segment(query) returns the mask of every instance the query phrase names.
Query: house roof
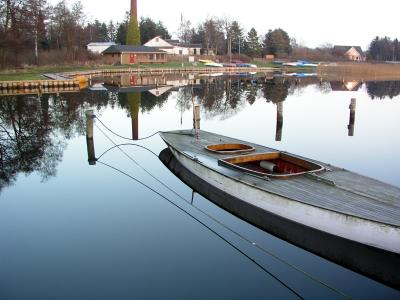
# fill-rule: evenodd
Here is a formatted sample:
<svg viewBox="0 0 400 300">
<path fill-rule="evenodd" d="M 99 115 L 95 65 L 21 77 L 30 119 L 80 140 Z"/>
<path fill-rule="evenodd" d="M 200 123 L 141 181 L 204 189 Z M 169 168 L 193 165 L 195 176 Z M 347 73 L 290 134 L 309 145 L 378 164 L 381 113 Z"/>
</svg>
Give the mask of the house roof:
<svg viewBox="0 0 400 300">
<path fill-rule="evenodd" d="M 179 40 L 177 39 L 165 39 L 165 41 L 169 43 L 174 45 L 179 44 Z"/>
<path fill-rule="evenodd" d="M 170 49 L 174 48 L 174 45 L 170 43 L 166 40 L 164 39 L 160 36 L 155 36 L 144 44 L 144 46 L 154 47 L 160 49 Z M 158 44 L 156 47 L 154 43 L 156 43 Z"/>
<path fill-rule="evenodd" d="M 165 52 L 157 48 L 150 47 L 144 46 L 123 45 L 122 45 L 113 45 L 108 48 L 101 53 L 105 54 L 126 53 L 165 53 Z"/>
<path fill-rule="evenodd" d="M 202 45 L 200 44 L 184 43 L 180 43 L 179 40 L 170 39 L 164 40 L 172 45 L 180 47 L 191 48 L 202 48 Z"/>
<path fill-rule="evenodd" d="M 359 46 L 347 46 L 335 45 L 333 48 L 333 53 L 334 55 L 338 55 L 340 56 L 344 55 L 352 48 L 356 49 L 358 51 L 361 56 L 363 53 L 362 48 Z"/>
</svg>

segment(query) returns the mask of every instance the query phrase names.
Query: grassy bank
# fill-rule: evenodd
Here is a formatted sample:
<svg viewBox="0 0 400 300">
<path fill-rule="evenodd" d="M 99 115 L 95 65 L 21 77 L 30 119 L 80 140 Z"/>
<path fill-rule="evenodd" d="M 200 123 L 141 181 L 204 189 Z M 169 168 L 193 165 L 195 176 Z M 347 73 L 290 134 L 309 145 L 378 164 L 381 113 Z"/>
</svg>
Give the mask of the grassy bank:
<svg viewBox="0 0 400 300">
<path fill-rule="evenodd" d="M 333 80 L 337 79 L 348 80 L 361 80 L 365 81 L 384 80 L 400 80 L 400 64 L 378 63 L 359 63 L 342 62 L 338 63 L 323 64 L 318 67 L 318 75 L 323 78 L 327 80 Z"/>
<path fill-rule="evenodd" d="M 121 66 L 99 65 L 97 66 L 53 66 L 35 67 L 23 69 L 9 70 L 5 70 L 0 72 L 0 81 L 7 81 L 30 80 L 36 80 L 45 79 L 41 74 L 48 73 L 59 73 L 77 71 L 83 71 L 103 69 L 105 68 L 110 69 L 126 68 L 126 66 Z"/>
<path fill-rule="evenodd" d="M 53 66 L 33 67 L 29 67 L 24 69 L 6 70 L 0 71 L 0 81 L 8 81 L 37 80 L 44 79 L 42 74 L 47 73 L 59 73 L 79 71 L 101 70 L 102 69 L 114 70 L 132 68 L 157 68 L 176 69 L 178 70 L 183 67 L 181 62 L 173 61 L 162 64 L 123 65 L 116 66 L 108 65 L 87 65 L 65 66 Z M 184 69 L 193 68 L 200 69 L 207 67 L 200 63 L 195 64 L 186 62 L 182 64 Z M 256 64 L 259 67 L 275 67 L 277 66 L 270 63 L 266 63 L 262 61 L 255 60 L 250 63 Z"/>
</svg>

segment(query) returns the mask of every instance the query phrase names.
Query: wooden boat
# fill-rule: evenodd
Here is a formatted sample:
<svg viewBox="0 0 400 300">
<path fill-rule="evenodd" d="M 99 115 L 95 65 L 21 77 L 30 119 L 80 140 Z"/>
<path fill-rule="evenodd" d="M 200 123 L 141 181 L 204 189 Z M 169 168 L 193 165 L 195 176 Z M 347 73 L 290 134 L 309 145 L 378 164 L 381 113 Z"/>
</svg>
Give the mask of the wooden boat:
<svg viewBox="0 0 400 300">
<path fill-rule="evenodd" d="M 400 188 L 395 187 L 349 171 L 282 151 L 199 130 L 198 136 L 191 130 L 183 130 L 159 133 L 178 163 L 191 174 L 188 180 L 189 184 L 196 178 L 222 195 L 216 203 L 244 219 L 301 247 L 349 267 L 392 286 L 400 288 L 400 192 Z"/>
</svg>

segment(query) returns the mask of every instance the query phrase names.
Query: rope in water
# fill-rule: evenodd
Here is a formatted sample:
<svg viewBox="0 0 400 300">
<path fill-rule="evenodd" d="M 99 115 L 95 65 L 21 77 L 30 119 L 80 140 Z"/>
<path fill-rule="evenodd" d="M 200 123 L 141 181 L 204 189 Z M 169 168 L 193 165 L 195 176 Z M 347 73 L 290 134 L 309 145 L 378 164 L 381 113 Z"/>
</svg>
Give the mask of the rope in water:
<svg viewBox="0 0 400 300">
<path fill-rule="evenodd" d="M 117 133 L 104 124 L 97 116 L 94 116 L 108 131 L 117 136 L 123 139 L 128 140 L 132 140 L 139 141 L 148 139 L 160 133 L 160 131 L 158 131 L 151 135 L 143 138 L 138 139 L 134 139 L 122 136 Z"/>
<path fill-rule="evenodd" d="M 239 233 L 235 231 L 226 225 L 200 209 L 193 205 L 195 209 L 209 218 L 224 228 L 248 243 L 256 248 L 265 254 L 270 256 L 293 269 L 301 273 L 312 280 L 337 293 L 346 298 L 352 298 L 347 295 L 341 292 L 335 288 L 314 277 L 308 273 L 283 259 L 271 252 L 258 245 L 258 244 Z M 122 144 L 118 145 L 100 128 L 95 124 L 95 125 L 110 142 L 114 144 L 114 146 L 107 150 L 96 159 L 98 160 L 108 153 L 114 149 L 118 148 L 125 156 L 138 166 L 150 176 L 175 195 L 186 202 L 189 202 L 185 198 L 165 184 L 146 169 L 140 165 L 140 164 L 124 151 L 121 148 L 121 146 L 135 146 L 144 149 L 148 151 L 158 158 L 158 155 L 148 148 L 144 146 L 136 144 L 130 143 Z M 142 184 L 147 187 L 154 192 L 160 195 L 160 194 L 151 188 L 146 185 L 142 183 Z M 123 172 L 119 170 L 116 170 L 128 176 L 133 179 L 130 175 Z M 113 131 L 109 129 L 101 122 L 100 122 L 103 126 L 113 133 Z M 144 139 L 150 138 L 160 132 L 158 132 Z M 185 211 L 189 215 L 191 214 L 179 207 L 180 209 Z M 161 195 L 163 198 L 167 198 L 165 196 Z M 177 204 L 173 203 L 175 206 L 179 206 Z M 173 200 L 166 199 L 170 202 Z M 253 261 L 255 259 L 249 258 Z M 140 183 L 136 178 L 135 180 Z M 121 137 L 120 135 L 116 134 L 116 135 Z M 238 251 L 242 252 L 241 250 Z"/>
<path fill-rule="evenodd" d="M 299 298 L 302 299 L 306 299 L 303 297 L 293 289 L 275 275 L 269 271 L 254 259 L 252 258 L 243 251 L 236 246 L 206 224 L 175 203 L 171 200 L 144 183 L 132 176 L 126 173 L 125 172 L 105 163 L 99 161 L 97 162 L 112 169 L 130 178 L 136 182 L 150 190 L 169 202 L 171 204 L 190 217 L 206 228 L 221 239 L 256 265 L 262 270 L 276 280 L 282 285 L 289 290 Z"/>
</svg>

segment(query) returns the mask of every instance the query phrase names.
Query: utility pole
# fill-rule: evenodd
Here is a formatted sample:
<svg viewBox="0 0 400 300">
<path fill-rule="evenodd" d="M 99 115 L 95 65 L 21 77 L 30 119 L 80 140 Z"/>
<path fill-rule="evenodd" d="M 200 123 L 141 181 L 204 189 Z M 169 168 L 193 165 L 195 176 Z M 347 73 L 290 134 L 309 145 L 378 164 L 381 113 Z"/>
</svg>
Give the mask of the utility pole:
<svg viewBox="0 0 400 300">
<path fill-rule="evenodd" d="M 228 51 L 229 61 L 231 64 L 232 60 L 232 40 L 230 36 L 228 39 Z"/>
</svg>

